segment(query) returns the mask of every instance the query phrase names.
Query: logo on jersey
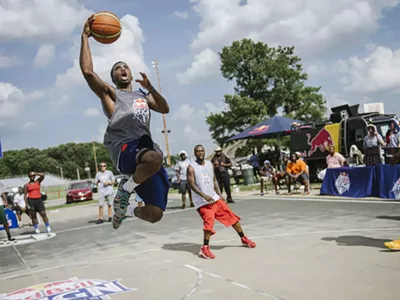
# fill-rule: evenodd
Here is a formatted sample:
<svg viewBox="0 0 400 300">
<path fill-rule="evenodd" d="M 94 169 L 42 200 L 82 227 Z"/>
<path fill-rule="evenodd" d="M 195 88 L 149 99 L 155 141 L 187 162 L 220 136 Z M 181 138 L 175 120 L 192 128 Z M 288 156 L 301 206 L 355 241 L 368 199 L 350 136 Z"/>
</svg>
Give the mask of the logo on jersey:
<svg viewBox="0 0 400 300">
<path fill-rule="evenodd" d="M 42 284 L 36 285 L 6 294 L 0 294 L 0 299 L 5 300 L 51 300 L 74 299 L 91 299 L 95 300 L 110 299 L 108 295 L 131 291 L 136 289 L 126 288 L 116 280 L 112 281 L 94 280 L 83 280 L 76 278 L 72 278 L 67 280 Z"/>
<path fill-rule="evenodd" d="M 133 118 L 135 118 L 139 120 L 143 125 L 147 125 L 149 121 L 149 107 L 146 100 L 142 98 L 138 98 L 133 101 L 132 110 Z"/>
<path fill-rule="evenodd" d="M 347 191 L 349 191 L 351 182 L 349 176 L 344 172 L 342 172 L 337 178 L 335 182 L 335 186 L 337 189 L 339 194 L 341 195 Z"/>
<path fill-rule="evenodd" d="M 391 190 L 395 196 L 396 201 L 397 200 L 400 200 L 400 177 L 394 184 L 392 189 Z"/>
<path fill-rule="evenodd" d="M 212 179 L 209 175 L 208 173 L 203 173 L 202 176 L 203 185 L 206 187 L 211 187 L 212 185 Z"/>
</svg>

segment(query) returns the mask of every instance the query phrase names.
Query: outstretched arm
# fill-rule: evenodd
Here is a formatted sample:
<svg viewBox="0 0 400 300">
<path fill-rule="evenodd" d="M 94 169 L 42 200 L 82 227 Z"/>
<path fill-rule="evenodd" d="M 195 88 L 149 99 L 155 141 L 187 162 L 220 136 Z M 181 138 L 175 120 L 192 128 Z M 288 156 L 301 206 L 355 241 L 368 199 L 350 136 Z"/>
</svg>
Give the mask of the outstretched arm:
<svg viewBox="0 0 400 300">
<path fill-rule="evenodd" d="M 105 112 L 110 119 L 115 107 L 115 90 L 108 84 L 101 79 L 93 70 L 93 65 L 91 52 L 89 47 L 90 27 L 91 22 L 95 19 L 93 14 L 85 23 L 81 38 L 80 63 L 80 67 L 83 75 L 91 90 L 100 98 Z"/>
<path fill-rule="evenodd" d="M 169 106 L 166 100 L 152 85 L 150 81 L 144 73 L 140 73 L 142 77 L 142 80 L 137 80 L 135 81 L 141 84 L 143 88 L 147 89 L 149 91 L 149 95 L 147 95 L 147 97 L 148 103 L 150 108 L 155 111 L 164 114 L 168 114 L 169 112 Z"/>
</svg>

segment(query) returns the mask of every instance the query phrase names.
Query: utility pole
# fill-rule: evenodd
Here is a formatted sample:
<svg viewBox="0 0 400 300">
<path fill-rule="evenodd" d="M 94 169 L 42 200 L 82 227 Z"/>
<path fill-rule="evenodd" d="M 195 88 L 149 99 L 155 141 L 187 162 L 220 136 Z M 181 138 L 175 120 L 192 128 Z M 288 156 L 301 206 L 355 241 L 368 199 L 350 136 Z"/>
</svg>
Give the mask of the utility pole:
<svg viewBox="0 0 400 300">
<path fill-rule="evenodd" d="M 168 137 L 168 133 L 171 131 L 167 129 L 165 114 L 162 114 L 164 130 L 161 132 L 164 133 L 165 139 L 166 148 L 167 156 L 167 161 L 168 165 L 171 165 L 171 160 L 170 155 Z M 161 95 L 162 93 L 160 81 L 160 75 L 157 61 L 153 61 L 152 63 L 154 68 L 155 68 L 157 73 L 158 87 L 158 91 Z"/>
<path fill-rule="evenodd" d="M 92 137 L 93 152 L 95 165 L 96 175 L 98 172 L 98 166 L 96 154 L 96 149 L 94 141 L 94 137 Z"/>
</svg>

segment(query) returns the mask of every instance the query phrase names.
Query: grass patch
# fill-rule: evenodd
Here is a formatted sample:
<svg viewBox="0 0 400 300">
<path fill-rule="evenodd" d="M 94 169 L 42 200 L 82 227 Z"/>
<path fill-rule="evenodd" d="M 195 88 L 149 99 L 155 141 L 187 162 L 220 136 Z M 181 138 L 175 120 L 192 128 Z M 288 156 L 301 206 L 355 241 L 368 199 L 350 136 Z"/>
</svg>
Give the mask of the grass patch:
<svg viewBox="0 0 400 300">
<path fill-rule="evenodd" d="M 75 202 L 77 203 L 65 204 L 55 206 L 47 207 L 46 206 L 46 210 L 55 210 L 64 208 L 68 208 L 78 206 L 83 206 L 98 203 L 98 201 L 96 200 L 89 200 L 91 201 Z"/>
</svg>

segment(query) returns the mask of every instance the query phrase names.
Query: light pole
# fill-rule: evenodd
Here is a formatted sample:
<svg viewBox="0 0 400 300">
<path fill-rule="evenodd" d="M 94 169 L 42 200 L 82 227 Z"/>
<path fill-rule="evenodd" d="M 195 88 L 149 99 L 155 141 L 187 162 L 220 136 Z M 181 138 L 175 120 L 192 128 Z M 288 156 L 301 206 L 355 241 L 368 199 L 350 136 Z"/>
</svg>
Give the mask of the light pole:
<svg viewBox="0 0 400 300">
<path fill-rule="evenodd" d="M 56 166 L 56 168 L 60 169 L 61 179 L 64 179 L 63 172 L 63 170 L 61 166 Z"/>
<path fill-rule="evenodd" d="M 168 137 L 168 133 L 170 133 L 170 130 L 167 130 L 167 128 L 165 114 L 162 114 L 164 130 L 162 130 L 162 133 L 164 133 L 165 139 L 166 148 L 167 156 L 167 161 L 168 165 L 171 165 L 171 161 L 169 147 Z M 161 95 L 162 93 L 160 81 L 160 75 L 159 71 L 158 62 L 156 61 L 152 61 L 153 68 L 155 68 L 157 73 L 158 87 L 158 91 Z"/>
</svg>

